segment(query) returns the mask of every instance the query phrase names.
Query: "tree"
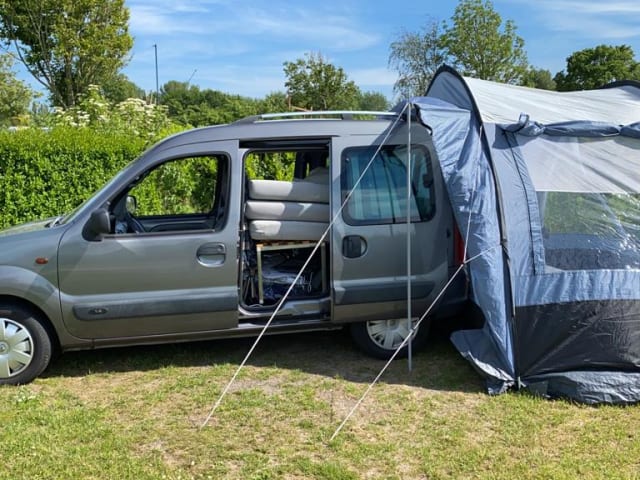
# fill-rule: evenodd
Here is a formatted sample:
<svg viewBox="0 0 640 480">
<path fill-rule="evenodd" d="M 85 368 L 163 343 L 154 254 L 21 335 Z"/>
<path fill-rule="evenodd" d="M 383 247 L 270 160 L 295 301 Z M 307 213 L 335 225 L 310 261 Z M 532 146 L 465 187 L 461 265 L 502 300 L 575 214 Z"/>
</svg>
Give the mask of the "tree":
<svg viewBox="0 0 640 480">
<path fill-rule="evenodd" d="M 445 48 L 463 74 L 482 79 L 497 81 L 507 83 L 517 83 L 525 73 L 528 65 L 523 39 L 516 34 L 516 27 L 513 21 L 508 20 L 503 24 L 501 16 L 493 9 L 493 4 L 488 0 L 461 0 L 456 8 L 451 20 L 451 24 L 445 32 L 442 39 Z"/>
<path fill-rule="evenodd" d="M 33 93 L 23 82 L 16 78 L 15 74 L 12 69 L 14 61 L 9 54 L 0 54 L 0 125 L 5 126 L 20 123 L 20 117 L 25 117 L 28 113 L 29 104 L 33 98 Z"/>
<path fill-rule="evenodd" d="M 588 89 L 593 89 L 617 80 L 640 80 L 640 64 L 634 60 L 634 53 L 632 48 L 627 45 L 614 46 L 606 45 L 600 45 L 593 48 L 589 48 L 575 52 L 566 59 L 567 63 L 566 72 L 558 72 L 554 78 L 559 91 L 564 91 Z"/>
<path fill-rule="evenodd" d="M 287 94 L 283 92 L 271 92 L 263 99 L 259 101 L 258 109 L 259 113 L 280 113 L 285 112 L 289 110 Z"/>
<path fill-rule="evenodd" d="M 550 70 L 538 69 L 531 67 L 525 73 L 521 79 L 520 84 L 523 86 L 547 90 L 556 90 L 556 84 L 551 75 Z"/>
<path fill-rule="evenodd" d="M 293 62 L 284 62 L 284 71 L 286 78 L 285 86 L 290 97 L 291 104 L 296 107 L 311 110 L 328 110 L 351 109 L 357 108 L 360 91 L 353 81 L 348 80 L 347 75 L 341 67 L 336 67 L 330 63 L 320 54 L 307 53 L 304 58 L 300 58 Z"/>
<path fill-rule="evenodd" d="M 7 48 L 12 47 L 21 61 L 34 78 L 49 90 L 53 104 L 67 108 L 75 105 L 81 94 L 85 93 L 90 85 L 99 85 L 111 78 L 126 64 L 128 54 L 134 42 L 128 32 L 129 11 L 121 0 L 0 0 L 0 36 Z"/>
<path fill-rule="evenodd" d="M 101 83 L 101 88 L 105 98 L 113 103 L 118 103 L 130 98 L 144 99 L 146 95 L 144 90 L 134 83 L 126 75 L 119 73 Z"/>
<path fill-rule="evenodd" d="M 160 94 L 160 103 L 168 108 L 169 117 L 183 125 L 200 126 L 227 123 L 234 121 L 249 115 L 254 115 L 258 113 L 262 106 L 260 101 L 238 95 L 233 95 L 210 89 L 201 89 L 195 85 L 191 85 L 187 82 L 169 81 L 162 86 Z"/>
<path fill-rule="evenodd" d="M 362 92 L 359 99 L 357 108 L 361 110 L 368 111 L 387 111 L 389 108 L 389 103 L 386 97 L 382 93 L 376 92 Z"/>
<path fill-rule="evenodd" d="M 431 80 L 438 68 L 447 62 L 448 55 L 443 43 L 442 29 L 439 23 L 432 21 L 417 32 L 403 31 L 397 39 L 391 43 L 388 65 L 398 71 L 399 76 L 394 85 L 394 91 L 403 98 L 424 95 Z"/>
</svg>

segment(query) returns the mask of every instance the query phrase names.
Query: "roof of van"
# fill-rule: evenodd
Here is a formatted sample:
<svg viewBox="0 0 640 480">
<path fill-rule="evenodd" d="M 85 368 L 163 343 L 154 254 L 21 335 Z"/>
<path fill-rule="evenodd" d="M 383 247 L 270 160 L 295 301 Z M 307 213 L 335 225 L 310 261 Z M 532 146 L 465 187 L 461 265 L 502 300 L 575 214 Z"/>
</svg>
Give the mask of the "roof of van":
<svg viewBox="0 0 640 480">
<path fill-rule="evenodd" d="M 270 139 L 324 138 L 340 136 L 363 135 L 379 135 L 385 133 L 391 127 L 398 123 L 404 124 L 404 120 L 396 112 L 339 112 L 330 111 L 326 112 L 297 112 L 278 114 L 271 114 L 247 117 L 230 124 L 202 127 L 178 133 L 160 142 L 157 146 L 164 149 L 181 144 L 228 140 L 248 141 Z"/>
</svg>

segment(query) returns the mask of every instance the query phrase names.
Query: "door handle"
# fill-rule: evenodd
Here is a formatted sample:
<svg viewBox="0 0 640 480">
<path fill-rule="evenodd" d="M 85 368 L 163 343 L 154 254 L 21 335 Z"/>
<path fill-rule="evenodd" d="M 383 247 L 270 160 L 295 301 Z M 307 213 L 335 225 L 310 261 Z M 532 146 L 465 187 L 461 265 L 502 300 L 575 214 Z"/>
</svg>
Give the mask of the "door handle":
<svg viewBox="0 0 640 480">
<path fill-rule="evenodd" d="M 223 265 L 226 258 L 226 248 L 224 244 L 218 243 L 206 243 L 199 247 L 196 253 L 197 260 L 201 265 L 209 267 Z"/>
<path fill-rule="evenodd" d="M 197 255 L 199 256 L 220 255 L 226 253 L 226 248 L 224 244 L 214 243 L 208 243 L 206 244 L 202 245 L 198 248 Z"/>
<path fill-rule="evenodd" d="M 366 241 L 363 237 L 356 235 L 351 235 L 343 238 L 342 250 L 344 258 L 356 258 L 360 257 L 364 255 L 367 249 L 367 245 Z"/>
</svg>

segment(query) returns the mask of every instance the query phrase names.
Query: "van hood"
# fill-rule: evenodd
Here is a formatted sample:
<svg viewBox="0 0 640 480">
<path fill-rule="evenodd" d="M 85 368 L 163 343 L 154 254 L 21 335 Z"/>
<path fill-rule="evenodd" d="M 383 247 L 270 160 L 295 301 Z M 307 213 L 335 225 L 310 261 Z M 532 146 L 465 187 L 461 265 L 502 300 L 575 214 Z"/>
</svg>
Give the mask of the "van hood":
<svg viewBox="0 0 640 480">
<path fill-rule="evenodd" d="M 16 226 L 0 231 L 0 265 L 7 265 L 31 269 L 34 264 L 34 259 L 38 257 L 45 257 L 52 260 L 57 258 L 57 248 L 61 237 L 66 230 L 65 225 L 51 227 L 47 225 L 54 225 L 55 218 L 52 218 Z"/>
<path fill-rule="evenodd" d="M 35 231 L 38 231 L 46 228 L 50 225 L 54 223 L 59 217 L 53 217 L 45 219 L 26 223 L 10 227 L 0 231 L 0 237 L 9 236 Z"/>
</svg>

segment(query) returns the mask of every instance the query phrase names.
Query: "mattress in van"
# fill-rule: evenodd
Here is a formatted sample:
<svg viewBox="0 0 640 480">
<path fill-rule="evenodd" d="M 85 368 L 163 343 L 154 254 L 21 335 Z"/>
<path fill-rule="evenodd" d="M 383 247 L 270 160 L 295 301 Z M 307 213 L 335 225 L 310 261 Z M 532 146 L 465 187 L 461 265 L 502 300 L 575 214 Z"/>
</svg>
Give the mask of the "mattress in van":
<svg viewBox="0 0 640 480">
<path fill-rule="evenodd" d="M 330 216 L 329 205 L 325 203 L 292 202 L 275 201 L 247 200 L 245 210 L 245 216 L 251 220 L 271 220 L 294 221 L 317 222 L 328 222 Z"/>
<path fill-rule="evenodd" d="M 301 180 L 290 182 L 286 181 L 264 180 L 251 180 L 248 182 L 249 198 L 255 200 L 281 201 L 311 203 L 329 203 L 329 184 L 324 184 Z"/>
<path fill-rule="evenodd" d="M 255 240 L 272 241 L 302 241 L 306 240 L 313 241 L 318 241 L 326 230 L 329 224 L 328 222 L 309 222 L 289 221 L 267 220 L 254 220 L 249 223 L 249 227 L 251 238 Z"/>
</svg>

